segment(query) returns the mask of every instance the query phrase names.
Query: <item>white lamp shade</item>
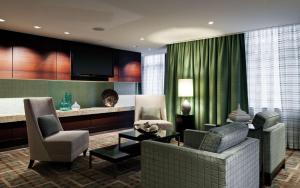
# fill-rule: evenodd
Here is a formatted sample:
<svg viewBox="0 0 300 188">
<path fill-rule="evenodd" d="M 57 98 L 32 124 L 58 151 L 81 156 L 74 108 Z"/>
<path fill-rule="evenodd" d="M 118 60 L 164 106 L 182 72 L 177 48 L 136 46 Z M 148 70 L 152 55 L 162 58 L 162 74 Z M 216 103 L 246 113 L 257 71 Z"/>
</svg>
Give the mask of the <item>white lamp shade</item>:
<svg viewBox="0 0 300 188">
<path fill-rule="evenodd" d="M 178 82 L 178 96 L 181 97 L 192 97 L 193 95 L 193 79 L 179 79 Z"/>
</svg>

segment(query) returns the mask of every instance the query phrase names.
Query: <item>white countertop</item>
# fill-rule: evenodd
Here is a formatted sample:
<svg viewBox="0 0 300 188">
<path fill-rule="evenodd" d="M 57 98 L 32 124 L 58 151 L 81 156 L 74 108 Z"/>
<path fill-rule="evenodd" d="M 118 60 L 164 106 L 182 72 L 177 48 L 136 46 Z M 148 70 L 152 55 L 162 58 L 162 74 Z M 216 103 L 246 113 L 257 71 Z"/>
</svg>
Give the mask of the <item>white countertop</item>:
<svg viewBox="0 0 300 188">
<path fill-rule="evenodd" d="M 109 113 L 116 112 L 131 111 L 135 109 L 135 107 L 133 106 L 127 106 L 125 107 L 99 107 L 85 108 L 81 109 L 78 111 L 63 111 L 57 110 L 57 113 L 58 117 L 68 117 L 72 116 L 89 115 L 94 114 Z M 7 123 L 11 122 L 24 121 L 26 120 L 25 115 L 26 114 L 0 114 L 0 123 Z"/>
</svg>

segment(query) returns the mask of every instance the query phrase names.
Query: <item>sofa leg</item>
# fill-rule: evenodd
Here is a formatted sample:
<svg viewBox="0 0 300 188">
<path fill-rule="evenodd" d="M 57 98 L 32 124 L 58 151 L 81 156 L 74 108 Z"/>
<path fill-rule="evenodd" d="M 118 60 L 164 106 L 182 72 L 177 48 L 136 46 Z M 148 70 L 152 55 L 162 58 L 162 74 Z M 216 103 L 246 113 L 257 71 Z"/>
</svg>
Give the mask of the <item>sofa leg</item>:
<svg viewBox="0 0 300 188">
<path fill-rule="evenodd" d="M 34 164 L 34 160 L 30 160 L 28 167 L 28 168 L 32 168 Z"/>
<path fill-rule="evenodd" d="M 67 162 L 66 165 L 69 171 L 70 169 L 71 171 L 72 163 L 72 162 Z"/>
<path fill-rule="evenodd" d="M 87 150 L 89 149 L 87 149 L 83 151 L 83 156 L 85 157 L 87 153 Z"/>
</svg>

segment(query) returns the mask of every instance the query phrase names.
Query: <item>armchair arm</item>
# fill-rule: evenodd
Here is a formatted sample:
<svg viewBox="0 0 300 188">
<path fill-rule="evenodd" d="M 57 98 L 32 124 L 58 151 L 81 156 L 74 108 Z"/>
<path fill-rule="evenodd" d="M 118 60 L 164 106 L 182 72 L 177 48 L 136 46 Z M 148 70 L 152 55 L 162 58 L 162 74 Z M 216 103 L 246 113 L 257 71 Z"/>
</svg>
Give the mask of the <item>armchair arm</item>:
<svg viewBox="0 0 300 188">
<path fill-rule="evenodd" d="M 185 146 L 193 148 L 198 149 L 203 140 L 205 135 L 208 132 L 204 131 L 196 130 L 186 129 L 184 132 L 184 144 Z"/>
<path fill-rule="evenodd" d="M 283 161 L 285 157 L 286 139 L 286 133 L 285 126 L 283 123 L 279 123 L 275 125 L 266 129 L 264 129 L 264 147 L 263 145 L 264 151 L 264 160 L 264 171 L 270 173 Z"/>
</svg>

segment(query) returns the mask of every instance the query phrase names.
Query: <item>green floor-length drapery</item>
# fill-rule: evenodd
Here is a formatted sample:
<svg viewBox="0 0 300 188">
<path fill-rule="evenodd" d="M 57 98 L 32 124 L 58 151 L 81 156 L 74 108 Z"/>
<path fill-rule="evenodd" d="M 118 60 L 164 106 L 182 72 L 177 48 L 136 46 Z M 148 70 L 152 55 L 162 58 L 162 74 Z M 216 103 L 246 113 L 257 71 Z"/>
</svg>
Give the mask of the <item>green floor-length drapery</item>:
<svg viewBox="0 0 300 188">
<path fill-rule="evenodd" d="M 167 109 L 168 119 L 174 123 L 176 114 L 180 114 L 181 98 L 177 97 L 178 83 L 178 79 L 183 78 L 192 78 L 194 85 L 194 96 L 189 99 L 192 105 L 192 109 L 191 113 L 195 115 L 195 123 L 197 129 L 202 129 L 204 123 L 212 123 L 223 124 L 231 111 L 237 108 L 237 104 L 240 103 L 242 109 L 248 111 L 247 83 L 244 34 L 238 34 L 236 35 L 226 36 L 181 43 L 171 44 L 167 46 L 166 68 L 165 81 L 165 90 Z"/>
</svg>

